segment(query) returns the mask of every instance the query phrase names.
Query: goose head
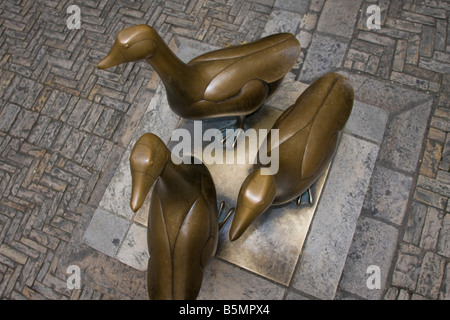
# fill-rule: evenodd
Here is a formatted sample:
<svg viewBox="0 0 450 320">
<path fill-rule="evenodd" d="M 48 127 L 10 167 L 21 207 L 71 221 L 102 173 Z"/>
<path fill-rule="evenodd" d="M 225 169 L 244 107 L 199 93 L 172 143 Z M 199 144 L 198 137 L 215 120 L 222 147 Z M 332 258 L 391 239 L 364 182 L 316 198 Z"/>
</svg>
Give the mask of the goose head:
<svg viewBox="0 0 450 320">
<path fill-rule="evenodd" d="M 100 69 L 106 69 L 123 63 L 137 61 L 151 57 L 156 52 L 157 48 L 156 39 L 159 37 L 152 27 L 145 25 L 137 25 L 121 30 L 118 34 L 114 44 L 107 56 L 99 62 L 97 67 Z"/>
<path fill-rule="evenodd" d="M 240 189 L 235 213 L 232 224 L 229 231 L 229 237 L 231 241 L 237 240 L 247 229 L 253 221 L 267 210 L 272 204 L 274 200 L 276 191 L 275 180 L 274 175 L 262 175 L 260 169 L 259 169 L 252 172 L 244 181 Z"/>
<path fill-rule="evenodd" d="M 133 148 L 130 157 L 130 163 L 132 178 L 132 191 L 130 205 L 132 210 L 135 212 L 142 206 L 149 191 L 152 186 L 164 170 L 169 159 L 169 151 L 161 139 L 155 135 L 150 133 L 146 133 L 136 143 Z"/>
</svg>

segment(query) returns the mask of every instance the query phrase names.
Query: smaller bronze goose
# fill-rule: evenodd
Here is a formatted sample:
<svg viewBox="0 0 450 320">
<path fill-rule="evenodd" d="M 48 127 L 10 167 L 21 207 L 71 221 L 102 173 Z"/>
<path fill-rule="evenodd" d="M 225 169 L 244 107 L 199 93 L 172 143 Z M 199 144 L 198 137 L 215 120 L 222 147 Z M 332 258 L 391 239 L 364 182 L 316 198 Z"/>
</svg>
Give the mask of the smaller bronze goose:
<svg viewBox="0 0 450 320">
<path fill-rule="evenodd" d="M 220 49 L 203 54 L 186 63 L 182 62 L 169 48 L 153 28 L 147 25 L 137 25 L 120 31 L 117 36 L 115 42 L 108 55 L 98 63 L 98 69 L 105 69 L 120 64 L 144 59 L 150 64 L 160 77 L 166 89 L 168 101 L 171 108 L 176 114 L 184 118 L 196 120 L 225 117 L 238 117 L 237 128 L 243 129 L 245 117 L 260 108 L 267 98 L 277 89 L 285 75 L 289 72 L 296 62 L 301 50 L 299 42 L 292 34 L 282 33 L 269 36 L 250 43 Z"/>
<path fill-rule="evenodd" d="M 238 239 L 255 219 L 263 213 L 272 205 L 281 205 L 296 199 L 301 195 L 319 178 L 330 162 L 337 147 L 341 131 L 344 127 L 352 111 L 354 95 L 353 89 L 349 81 L 342 76 L 335 73 L 330 73 L 321 77 L 311 84 L 299 97 L 294 104 L 282 113 L 271 129 L 279 129 L 279 143 L 272 141 L 270 131 L 267 140 L 268 150 L 274 150 L 278 147 L 279 157 L 279 169 L 277 173 L 272 175 L 261 175 L 262 164 L 255 164 L 253 170 L 244 181 L 239 192 L 235 215 L 229 231 L 229 236 L 231 241 Z"/>
<path fill-rule="evenodd" d="M 132 192 L 130 204 L 133 211 L 137 211 L 142 205 L 153 184 L 154 186 L 149 210 L 148 229 L 148 245 L 150 256 L 148 264 L 148 290 L 149 298 L 153 300 L 191 300 L 196 299 L 201 287 L 204 269 L 215 253 L 218 239 L 218 224 L 216 192 L 212 177 L 204 164 L 184 164 L 176 165 L 172 162 L 171 153 L 161 139 L 154 134 L 146 133 L 135 144 L 130 156 L 130 160 L 132 179 Z"/>
</svg>

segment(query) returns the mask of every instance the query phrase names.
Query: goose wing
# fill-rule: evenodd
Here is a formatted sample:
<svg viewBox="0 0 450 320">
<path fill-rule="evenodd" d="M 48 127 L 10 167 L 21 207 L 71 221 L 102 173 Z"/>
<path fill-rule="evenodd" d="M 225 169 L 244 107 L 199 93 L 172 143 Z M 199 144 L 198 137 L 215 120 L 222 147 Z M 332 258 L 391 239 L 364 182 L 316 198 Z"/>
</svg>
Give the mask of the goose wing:
<svg viewBox="0 0 450 320">
<path fill-rule="evenodd" d="M 200 175 L 200 182 L 201 194 L 191 199 L 192 204 L 180 210 L 170 205 L 167 207 L 162 203 L 173 202 L 168 199 L 162 200 L 157 193 L 152 196 L 149 226 L 149 247 L 150 253 L 148 278 L 150 297 L 154 299 L 196 299 L 202 282 L 203 270 L 210 257 L 215 253 L 218 235 L 218 227 L 216 209 L 216 205 L 211 203 L 216 201 L 215 188 L 213 197 L 205 198 L 204 193 L 208 194 L 210 186 L 209 180 Z"/>
<path fill-rule="evenodd" d="M 170 220 L 164 215 L 162 205 L 153 213 L 149 238 L 150 254 L 148 279 L 150 296 L 153 299 L 196 299 L 202 282 L 204 264 L 214 253 L 217 237 L 211 236 L 210 223 L 211 218 L 208 212 L 204 199 L 201 197 L 195 200 L 179 226 L 171 225 Z"/>
<path fill-rule="evenodd" d="M 211 101 L 220 101 L 238 94 L 243 86 L 250 80 L 255 79 L 259 79 L 269 83 L 273 82 L 282 78 L 289 72 L 297 60 L 301 49 L 298 41 L 292 34 L 278 34 L 261 39 L 249 44 L 214 51 L 203 55 L 193 60 L 192 62 L 206 61 L 210 62 L 227 59 L 231 62 L 213 78 L 207 87 L 204 94 L 204 99 Z"/>
<path fill-rule="evenodd" d="M 345 125 L 350 115 L 353 104 L 353 90 L 349 82 L 343 77 L 337 74 L 331 73 L 318 79 L 297 99 L 296 103 L 286 110 L 274 124 L 273 129 L 279 129 L 279 148 L 284 143 L 289 141 L 289 147 L 295 147 L 304 149 L 303 153 L 301 171 L 301 176 L 307 178 L 315 174 L 322 164 L 328 160 L 334 152 L 336 146 L 338 135 Z M 297 141 L 292 145 L 293 140 Z M 271 144 L 271 148 L 276 147 Z"/>
<path fill-rule="evenodd" d="M 211 51 L 198 56 L 190 61 L 189 64 L 200 62 L 208 62 L 220 60 L 232 59 L 244 57 L 246 56 L 277 45 L 282 42 L 286 40 L 291 39 L 294 35 L 287 33 L 280 33 L 278 34 L 274 34 L 249 43 L 232 46 L 229 47 Z"/>
<path fill-rule="evenodd" d="M 336 148 L 339 135 L 346 123 L 351 113 L 353 105 L 353 90 L 348 80 L 341 76 L 335 74 L 330 76 L 326 85 L 327 89 L 318 111 L 311 125 L 310 133 L 306 145 L 302 166 L 302 176 L 307 177 L 316 174 L 317 170 L 322 167 L 322 165 L 330 160 Z"/>
</svg>

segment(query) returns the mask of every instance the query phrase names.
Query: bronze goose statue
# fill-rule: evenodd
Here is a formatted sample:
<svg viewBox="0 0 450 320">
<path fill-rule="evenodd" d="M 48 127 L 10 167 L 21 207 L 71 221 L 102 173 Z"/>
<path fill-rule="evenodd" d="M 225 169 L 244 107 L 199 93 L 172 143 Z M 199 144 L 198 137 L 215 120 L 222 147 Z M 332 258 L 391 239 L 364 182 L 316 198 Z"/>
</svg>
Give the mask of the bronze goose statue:
<svg viewBox="0 0 450 320">
<path fill-rule="evenodd" d="M 120 64 L 144 59 L 150 64 L 160 77 L 166 89 L 168 101 L 171 108 L 176 114 L 186 119 L 199 120 L 211 118 L 230 117 L 237 117 L 236 128 L 243 129 L 245 117 L 259 109 L 269 96 L 277 89 L 285 75 L 289 72 L 298 59 L 301 49 L 299 42 L 294 35 L 287 33 L 275 34 L 250 43 L 220 49 L 203 54 L 186 63 L 180 60 L 169 48 L 153 28 L 147 25 L 138 25 L 121 30 L 118 34 L 115 42 L 108 55 L 98 63 L 98 69 L 106 69 Z"/>
<path fill-rule="evenodd" d="M 132 178 L 132 192 L 130 204 L 133 211 L 137 211 L 142 205 L 152 186 L 154 187 L 150 204 L 148 226 L 148 245 L 150 256 L 148 264 L 148 275 L 147 280 L 149 298 L 153 300 L 195 300 L 200 290 L 203 277 L 203 271 L 210 259 L 215 254 L 218 238 L 218 219 L 215 187 L 211 175 L 204 164 L 183 164 L 175 165 L 172 160 L 171 153 L 162 140 L 154 134 L 148 133 L 142 136 L 133 147 L 130 157 L 130 162 Z"/>
<path fill-rule="evenodd" d="M 294 104 L 281 114 L 271 129 L 279 129 L 279 143 L 272 141 L 270 131 L 267 137 L 267 151 L 278 149 L 279 157 L 279 166 L 278 173 L 263 175 L 261 170 L 264 166 L 255 163 L 252 171 L 244 181 L 239 192 L 235 214 L 228 234 L 231 241 L 238 239 L 253 221 L 271 206 L 284 204 L 297 198 L 305 192 L 322 174 L 330 162 L 337 147 L 341 131 L 344 127 L 352 111 L 354 95 L 353 88 L 347 79 L 332 72 L 321 77 L 311 84 L 299 97 Z"/>
</svg>

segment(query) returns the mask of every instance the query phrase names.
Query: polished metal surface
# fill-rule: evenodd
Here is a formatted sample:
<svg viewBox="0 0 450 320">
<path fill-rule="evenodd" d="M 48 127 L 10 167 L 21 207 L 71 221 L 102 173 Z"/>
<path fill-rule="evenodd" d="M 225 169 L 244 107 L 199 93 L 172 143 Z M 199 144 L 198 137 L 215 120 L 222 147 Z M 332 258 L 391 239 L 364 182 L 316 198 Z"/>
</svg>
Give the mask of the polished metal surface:
<svg viewBox="0 0 450 320">
<path fill-rule="evenodd" d="M 137 25 L 120 31 L 117 36 L 115 42 L 108 55 L 98 63 L 98 69 L 106 69 L 122 63 L 145 60 L 153 67 L 160 77 L 166 89 L 168 101 L 171 108 L 177 115 L 189 119 L 201 119 L 225 117 L 238 117 L 237 127 L 243 129 L 245 117 L 259 109 L 266 100 L 277 89 L 285 75 L 289 72 L 298 59 L 301 49 L 299 42 L 294 35 L 287 33 L 282 33 L 269 36 L 250 43 L 212 51 L 201 55 L 186 63 L 180 60 L 169 48 L 153 28 L 147 25 Z"/>
<path fill-rule="evenodd" d="M 196 298 L 201 287 L 204 269 L 216 252 L 218 237 L 218 226 L 216 192 L 212 177 L 204 164 L 176 165 L 172 162 L 171 153 L 159 137 L 150 133 L 146 133 L 135 144 L 130 156 L 130 161 L 132 177 L 132 192 L 130 204 L 133 211 L 137 211 L 142 205 L 153 184 L 154 186 L 150 206 L 148 224 L 148 245 L 150 257 L 148 264 L 148 293 L 150 299 L 161 300 L 171 299 L 178 300 L 191 300 Z"/>
<path fill-rule="evenodd" d="M 337 147 L 340 135 L 352 111 L 354 95 L 353 89 L 349 81 L 342 76 L 335 73 L 329 73 L 319 78 L 301 94 L 295 103 L 280 116 L 271 129 L 279 129 L 279 142 L 272 141 L 270 132 L 268 136 L 268 150 L 278 149 L 279 157 L 279 171 L 272 175 L 261 175 L 261 170 L 264 166 L 256 163 L 253 170 L 244 181 L 240 190 L 233 222 L 230 228 L 229 235 L 231 241 L 238 239 L 255 219 L 267 210 L 270 206 L 284 204 L 300 196 L 320 177 L 331 161 Z"/>
</svg>

